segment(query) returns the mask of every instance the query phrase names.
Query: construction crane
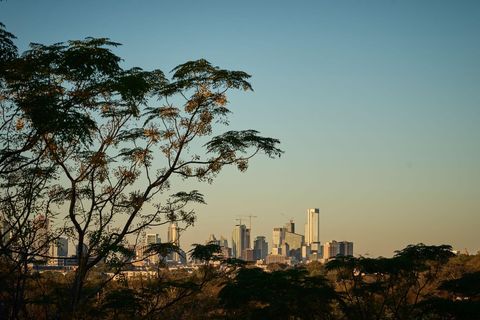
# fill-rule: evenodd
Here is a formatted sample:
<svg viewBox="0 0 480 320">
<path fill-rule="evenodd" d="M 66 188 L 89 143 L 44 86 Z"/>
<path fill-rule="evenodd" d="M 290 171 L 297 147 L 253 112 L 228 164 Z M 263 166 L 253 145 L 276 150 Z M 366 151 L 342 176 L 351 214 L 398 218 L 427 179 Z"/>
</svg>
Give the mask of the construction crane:
<svg viewBox="0 0 480 320">
<path fill-rule="evenodd" d="M 242 215 L 244 216 L 239 216 L 240 218 L 244 217 L 245 218 L 249 218 L 249 228 L 251 231 L 252 223 L 252 218 L 257 218 L 257 216 L 253 215 Z M 240 220 L 242 219 L 238 219 L 236 220 Z"/>
</svg>

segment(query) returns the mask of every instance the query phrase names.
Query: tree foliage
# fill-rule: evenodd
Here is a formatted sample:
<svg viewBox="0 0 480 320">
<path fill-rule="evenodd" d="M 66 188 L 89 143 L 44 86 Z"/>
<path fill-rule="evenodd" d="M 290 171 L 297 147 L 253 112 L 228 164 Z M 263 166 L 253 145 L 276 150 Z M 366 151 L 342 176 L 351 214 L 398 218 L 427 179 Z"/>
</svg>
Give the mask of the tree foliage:
<svg viewBox="0 0 480 320">
<path fill-rule="evenodd" d="M 402 250 L 396 251 L 392 258 L 338 257 L 325 265 L 326 269 L 335 274 L 338 287 L 343 298 L 342 308 L 344 313 L 350 318 L 363 319 L 412 319 L 413 316 L 417 316 L 423 312 L 420 302 L 430 298 L 433 290 L 439 285 L 438 278 L 443 267 L 454 255 L 449 245 L 432 246 L 418 244 L 408 246 Z"/>
<path fill-rule="evenodd" d="M 5 233 L 12 234 L 29 230 L 25 227 L 40 211 L 58 230 L 58 234 L 67 235 L 76 242 L 78 265 L 72 285 L 71 306 L 73 312 L 92 297 L 83 293 L 90 270 L 103 262 L 111 262 L 110 266 L 118 271 L 132 258 L 126 247 L 127 238 L 134 238 L 149 228 L 172 222 L 182 222 L 184 229 L 195 222 L 195 212 L 190 208 L 193 203 L 204 203 L 203 195 L 197 191 L 170 191 L 173 177 L 190 178 L 211 182 L 225 165 L 235 165 L 242 171 L 246 169 L 251 158 L 260 152 L 272 157 L 280 157 L 279 140 L 260 136 L 256 130 L 232 131 L 215 135 L 228 121 L 229 107 L 226 93 L 230 90 L 252 91 L 248 73 L 219 68 L 202 59 L 181 64 L 172 70 L 170 78 L 159 70 L 147 71 L 137 67 L 126 69 L 121 66 L 121 58 L 112 51 L 119 44 L 104 38 L 89 38 L 47 45 L 32 43 L 26 52 L 19 54 L 14 44 L 14 37 L 0 25 L 0 77 L 2 123 L 0 129 L 0 166 L 2 221 L 9 227 Z M 2 252 L 12 252 L 17 241 L 2 241 Z M 30 256 L 32 245 L 23 245 L 24 257 Z"/>
<path fill-rule="evenodd" d="M 303 269 L 290 269 L 283 271 L 266 272 L 257 268 L 244 268 L 239 270 L 234 280 L 227 283 L 225 287 L 219 293 L 220 302 L 227 311 L 227 318 L 240 319 L 331 319 L 332 303 L 337 297 L 333 289 L 326 279 L 321 276 L 309 276 L 307 271 Z"/>
</svg>

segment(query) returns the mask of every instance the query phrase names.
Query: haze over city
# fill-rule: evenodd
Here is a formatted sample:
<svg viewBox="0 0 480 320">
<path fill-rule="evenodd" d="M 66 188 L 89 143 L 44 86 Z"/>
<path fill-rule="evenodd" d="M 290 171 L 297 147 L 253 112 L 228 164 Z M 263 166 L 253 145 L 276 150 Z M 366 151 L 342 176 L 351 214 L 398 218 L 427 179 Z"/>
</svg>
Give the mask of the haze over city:
<svg viewBox="0 0 480 320">
<path fill-rule="evenodd" d="M 185 61 L 204 58 L 218 66 L 249 72 L 254 92 L 234 92 L 229 95 L 229 107 L 233 112 L 230 122 L 230 129 L 249 128 L 260 130 L 263 135 L 278 138 L 285 153 L 278 159 L 254 158 L 244 174 L 233 168 L 225 168 L 212 185 L 179 181 L 172 191 L 197 189 L 206 196 L 207 205 L 196 206 L 198 221 L 181 236 L 182 247 L 187 250 L 191 243 L 203 243 L 212 233 L 230 239 L 237 215 L 256 215 L 252 222 L 252 236 L 265 235 L 271 244 L 272 229 L 283 225 L 292 218 L 302 231 L 308 208 L 320 208 L 320 241 L 347 240 L 355 242 L 355 254 L 392 256 L 393 251 L 411 243 L 450 244 L 455 249 L 475 253 L 480 249 L 478 231 L 480 227 L 480 61 L 480 43 L 478 38 L 480 5 L 479 1 L 364 1 L 360 2 L 312 1 L 297 3 L 286 1 L 246 1 L 234 3 L 222 1 L 144 2 L 94 1 L 68 2 L 42 1 L 3 1 L 0 8 L 0 19 L 16 37 L 20 51 L 26 50 L 30 41 L 48 44 L 91 36 L 108 38 L 123 45 L 113 50 L 124 59 L 124 65 L 168 70 Z M 167 229 L 151 229 L 165 239 Z"/>
</svg>

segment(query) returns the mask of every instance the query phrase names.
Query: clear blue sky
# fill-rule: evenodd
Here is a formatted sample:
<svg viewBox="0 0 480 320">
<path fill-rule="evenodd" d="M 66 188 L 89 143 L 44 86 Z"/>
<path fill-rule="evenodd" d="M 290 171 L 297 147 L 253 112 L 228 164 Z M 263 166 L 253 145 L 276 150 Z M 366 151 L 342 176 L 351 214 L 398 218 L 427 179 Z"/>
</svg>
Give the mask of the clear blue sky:
<svg viewBox="0 0 480 320">
<path fill-rule="evenodd" d="M 197 225 L 182 236 L 183 245 L 204 241 L 210 234 L 230 236 L 236 215 L 255 214 L 253 235 L 264 234 L 271 238 L 271 230 L 293 217 L 302 233 L 308 207 L 321 208 L 321 240 L 353 240 L 356 254 L 388 255 L 410 243 L 451 244 L 457 249 L 480 250 L 480 17 L 480 1 L 403 0 L 353 1 L 32 1 L 9 0 L 0 2 L 0 19 L 18 38 L 17 44 L 24 50 L 29 42 L 50 43 L 87 37 L 108 37 L 124 45 L 115 51 L 125 59 L 125 65 L 168 70 L 188 60 L 204 58 L 219 66 L 246 71 L 252 75 L 253 93 L 233 94 L 230 99 L 234 113 L 231 123 L 235 129 L 255 128 L 267 135 L 279 138 L 286 153 L 280 160 L 255 159 L 246 175 L 229 169 L 212 185 L 197 187 L 207 196 L 208 206 L 200 207 Z"/>
</svg>

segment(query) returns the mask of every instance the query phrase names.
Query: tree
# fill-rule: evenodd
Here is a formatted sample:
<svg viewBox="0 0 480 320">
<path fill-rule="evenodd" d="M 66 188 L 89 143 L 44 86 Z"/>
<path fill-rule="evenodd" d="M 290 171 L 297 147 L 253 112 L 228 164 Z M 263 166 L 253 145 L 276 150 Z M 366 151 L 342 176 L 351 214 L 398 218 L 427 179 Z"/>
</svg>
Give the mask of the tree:
<svg viewBox="0 0 480 320">
<path fill-rule="evenodd" d="M 36 201 L 45 201 L 50 217 L 66 218 L 66 226 L 60 229 L 76 241 L 78 265 L 72 285 L 71 311 L 75 310 L 90 297 L 83 295 L 89 272 L 101 262 L 112 263 L 119 270 L 131 257 L 125 247 L 127 237 L 136 236 L 148 228 L 175 221 L 183 222 L 186 228 L 195 222 L 195 212 L 188 206 L 193 203 L 204 203 L 203 195 L 196 190 L 171 193 L 171 182 L 175 176 L 185 179 L 195 178 L 203 182 L 211 182 L 225 165 L 236 165 L 241 172 L 247 169 L 249 160 L 258 153 L 277 158 L 283 152 L 277 147 L 279 140 L 260 136 L 256 130 L 230 131 L 214 136 L 218 126 L 228 125 L 227 91 L 233 89 L 247 91 L 252 90 L 247 72 L 223 70 L 204 60 L 189 61 L 174 68 L 169 80 L 161 70 L 146 71 L 139 68 L 124 69 L 120 64 L 121 59 L 111 51 L 119 44 L 104 38 L 89 38 L 50 45 L 31 44 L 30 49 L 21 55 L 2 53 L 2 99 L 3 123 L 1 159 L 2 180 L 12 179 L 10 175 L 22 168 L 42 169 L 42 192 L 32 195 Z M 14 50 L 12 37 L 2 27 L 2 46 Z"/>
<path fill-rule="evenodd" d="M 309 276 L 306 269 L 294 269 L 266 272 L 258 268 L 241 268 L 233 280 L 229 281 L 219 293 L 220 303 L 226 311 L 226 318 L 239 319 L 333 319 L 333 303 L 336 299 L 336 294 L 334 290 L 325 278 L 321 276 Z"/>
<path fill-rule="evenodd" d="M 403 249 L 396 252 L 393 258 L 338 257 L 334 260 L 328 262 L 325 267 L 329 271 L 336 276 L 337 287 L 343 299 L 341 306 L 347 318 L 358 319 L 411 319 L 416 317 L 422 310 L 420 302 L 431 297 L 438 283 L 441 270 L 453 255 L 449 245 L 430 246 L 421 244 L 410 245 Z"/>
<path fill-rule="evenodd" d="M 420 306 L 422 310 L 422 319 L 472 319 L 476 319 L 480 313 L 480 270 L 472 273 L 466 273 L 459 278 L 455 279 L 442 281 L 438 289 L 442 295 L 438 296 L 433 296 L 426 300 L 421 302 Z"/>
<path fill-rule="evenodd" d="M 4 25 L 0 23 L 0 186 L 0 266 L 1 270 L 0 313 L 5 314 L 12 318 L 16 318 L 19 313 L 26 312 L 25 290 L 26 282 L 30 277 L 28 270 L 28 264 L 36 260 L 45 260 L 50 246 L 61 234 L 57 232 L 45 232 L 52 216 L 46 188 L 54 173 L 53 165 L 44 158 L 45 145 L 41 141 L 41 133 L 30 123 L 25 123 L 25 113 L 17 103 L 20 99 L 19 94 L 21 85 L 27 85 L 18 80 L 16 85 L 12 79 L 20 75 L 11 71 L 17 67 L 17 63 L 20 59 L 13 41 L 15 37 L 4 29 Z"/>
<path fill-rule="evenodd" d="M 221 247 L 217 244 L 210 242 L 205 245 L 198 244 L 194 244 L 192 249 L 190 251 L 190 256 L 192 260 L 197 260 L 203 262 L 205 265 L 211 261 L 217 261 L 222 260 L 221 253 Z"/>
</svg>

